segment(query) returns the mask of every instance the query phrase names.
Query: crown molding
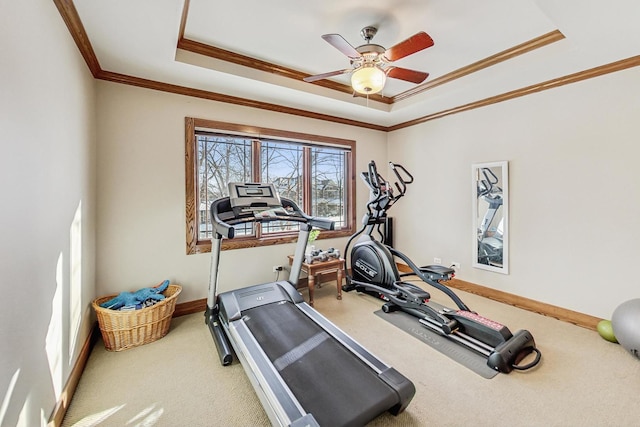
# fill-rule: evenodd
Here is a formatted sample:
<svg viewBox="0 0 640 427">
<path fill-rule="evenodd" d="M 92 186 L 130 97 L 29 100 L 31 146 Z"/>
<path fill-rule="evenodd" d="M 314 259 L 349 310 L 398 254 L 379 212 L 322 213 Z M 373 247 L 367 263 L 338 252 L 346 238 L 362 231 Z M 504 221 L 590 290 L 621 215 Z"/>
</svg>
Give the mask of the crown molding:
<svg viewBox="0 0 640 427">
<path fill-rule="evenodd" d="M 385 132 L 389 132 L 413 126 L 450 115 L 479 108 L 542 91 L 638 66 L 640 62 L 640 55 L 635 56 L 539 83 L 434 113 L 391 126 L 383 126 L 295 108 L 181 86 L 103 70 L 100 65 L 72 0 L 53 0 L 61 16 L 94 78 L 107 81 L 204 99 L 282 113 Z M 392 101 L 406 98 L 533 50 L 565 38 L 559 31 L 554 31 L 542 36 L 440 77 L 411 90 L 395 96 Z M 188 13 L 189 0 L 185 0 L 180 28 L 178 48 L 189 47 L 207 52 L 231 56 L 250 65 L 260 63 L 272 72 L 297 78 L 307 75 L 298 71 L 277 66 L 237 54 L 184 39 L 184 30 Z"/>
</svg>

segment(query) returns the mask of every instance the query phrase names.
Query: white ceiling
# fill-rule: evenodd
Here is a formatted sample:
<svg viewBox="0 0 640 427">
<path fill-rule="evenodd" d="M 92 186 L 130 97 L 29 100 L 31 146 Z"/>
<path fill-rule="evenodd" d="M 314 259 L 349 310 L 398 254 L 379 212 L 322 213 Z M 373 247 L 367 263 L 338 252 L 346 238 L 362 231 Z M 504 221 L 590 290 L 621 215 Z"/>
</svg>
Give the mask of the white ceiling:
<svg viewBox="0 0 640 427">
<path fill-rule="evenodd" d="M 428 33 L 435 42 L 434 46 L 397 61 L 394 65 L 430 73 L 428 82 L 556 30 L 565 35 L 563 39 L 390 104 L 353 96 L 347 93 L 177 49 L 185 0 L 74 0 L 76 9 L 103 70 L 167 83 L 385 126 L 390 126 L 640 54 L 640 3 L 636 0 L 398 0 L 336 0 L 313 1 L 287 0 L 245 0 L 233 1 L 189 0 L 184 38 L 309 74 L 315 74 L 349 68 L 349 59 L 321 38 L 323 34 L 338 33 L 354 46 L 365 44 L 359 33 L 364 26 L 374 25 L 380 29 L 372 42 L 388 48 L 420 31 Z M 389 79 L 382 94 L 392 97 L 417 86 L 403 81 Z M 348 85 L 348 74 L 332 79 Z"/>
</svg>

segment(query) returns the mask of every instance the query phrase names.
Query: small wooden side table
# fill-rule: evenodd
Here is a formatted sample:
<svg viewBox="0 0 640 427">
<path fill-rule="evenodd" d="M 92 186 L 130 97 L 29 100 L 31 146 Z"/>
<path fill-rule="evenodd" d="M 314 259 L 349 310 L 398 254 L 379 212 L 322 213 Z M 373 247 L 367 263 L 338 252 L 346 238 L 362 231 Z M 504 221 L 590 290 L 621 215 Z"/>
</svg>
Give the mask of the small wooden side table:
<svg viewBox="0 0 640 427">
<path fill-rule="evenodd" d="M 316 276 L 320 274 L 331 273 L 336 273 L 337 277 L 337 299 L 342 300 L 342 280 L 344 272 L 344 259 L 340 258 L 338 259 L 334 258 L 327 261 L 321 262 L 315 262 L 310 264 L 303 262 L 301 269 L 304 272 L 308 275 L 309 303 L 310 307 L 314 305 L 314 289 L 316 281 Z M 288 255 L 289 265 L 292 265 L 294 257 L 293 255 Z"/>
</svg>

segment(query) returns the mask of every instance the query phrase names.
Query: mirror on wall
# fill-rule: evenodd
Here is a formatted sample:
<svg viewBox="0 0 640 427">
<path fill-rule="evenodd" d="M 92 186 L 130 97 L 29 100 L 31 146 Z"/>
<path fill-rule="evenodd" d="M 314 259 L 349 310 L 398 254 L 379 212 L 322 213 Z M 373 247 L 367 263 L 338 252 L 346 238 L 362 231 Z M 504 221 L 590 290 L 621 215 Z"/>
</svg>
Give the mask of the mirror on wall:
<svg viewBox="0 0 640 427">
<path fill-rule="evenodd" d="M 474 252 L 473 267 L 508 274 L 509 268 L 508 233 L 508 161 L 481 163 L 472 165 L 473 207 L 473 220 Z"/>
</svg>

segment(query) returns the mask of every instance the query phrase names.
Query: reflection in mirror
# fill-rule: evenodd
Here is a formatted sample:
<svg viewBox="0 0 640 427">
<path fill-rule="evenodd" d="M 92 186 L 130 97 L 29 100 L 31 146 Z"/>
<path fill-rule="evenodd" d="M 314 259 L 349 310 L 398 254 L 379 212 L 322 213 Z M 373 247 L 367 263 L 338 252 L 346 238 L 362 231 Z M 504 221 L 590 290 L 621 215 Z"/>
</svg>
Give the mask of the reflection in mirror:
<svg viewBox="0 0 640 427">
<path fill-rule="evenodd" d="M 473 266 L 482 269 L 508 274 L 508 161 L 473 164 L 473 201 L 474 255 Z"/>
</svg>

